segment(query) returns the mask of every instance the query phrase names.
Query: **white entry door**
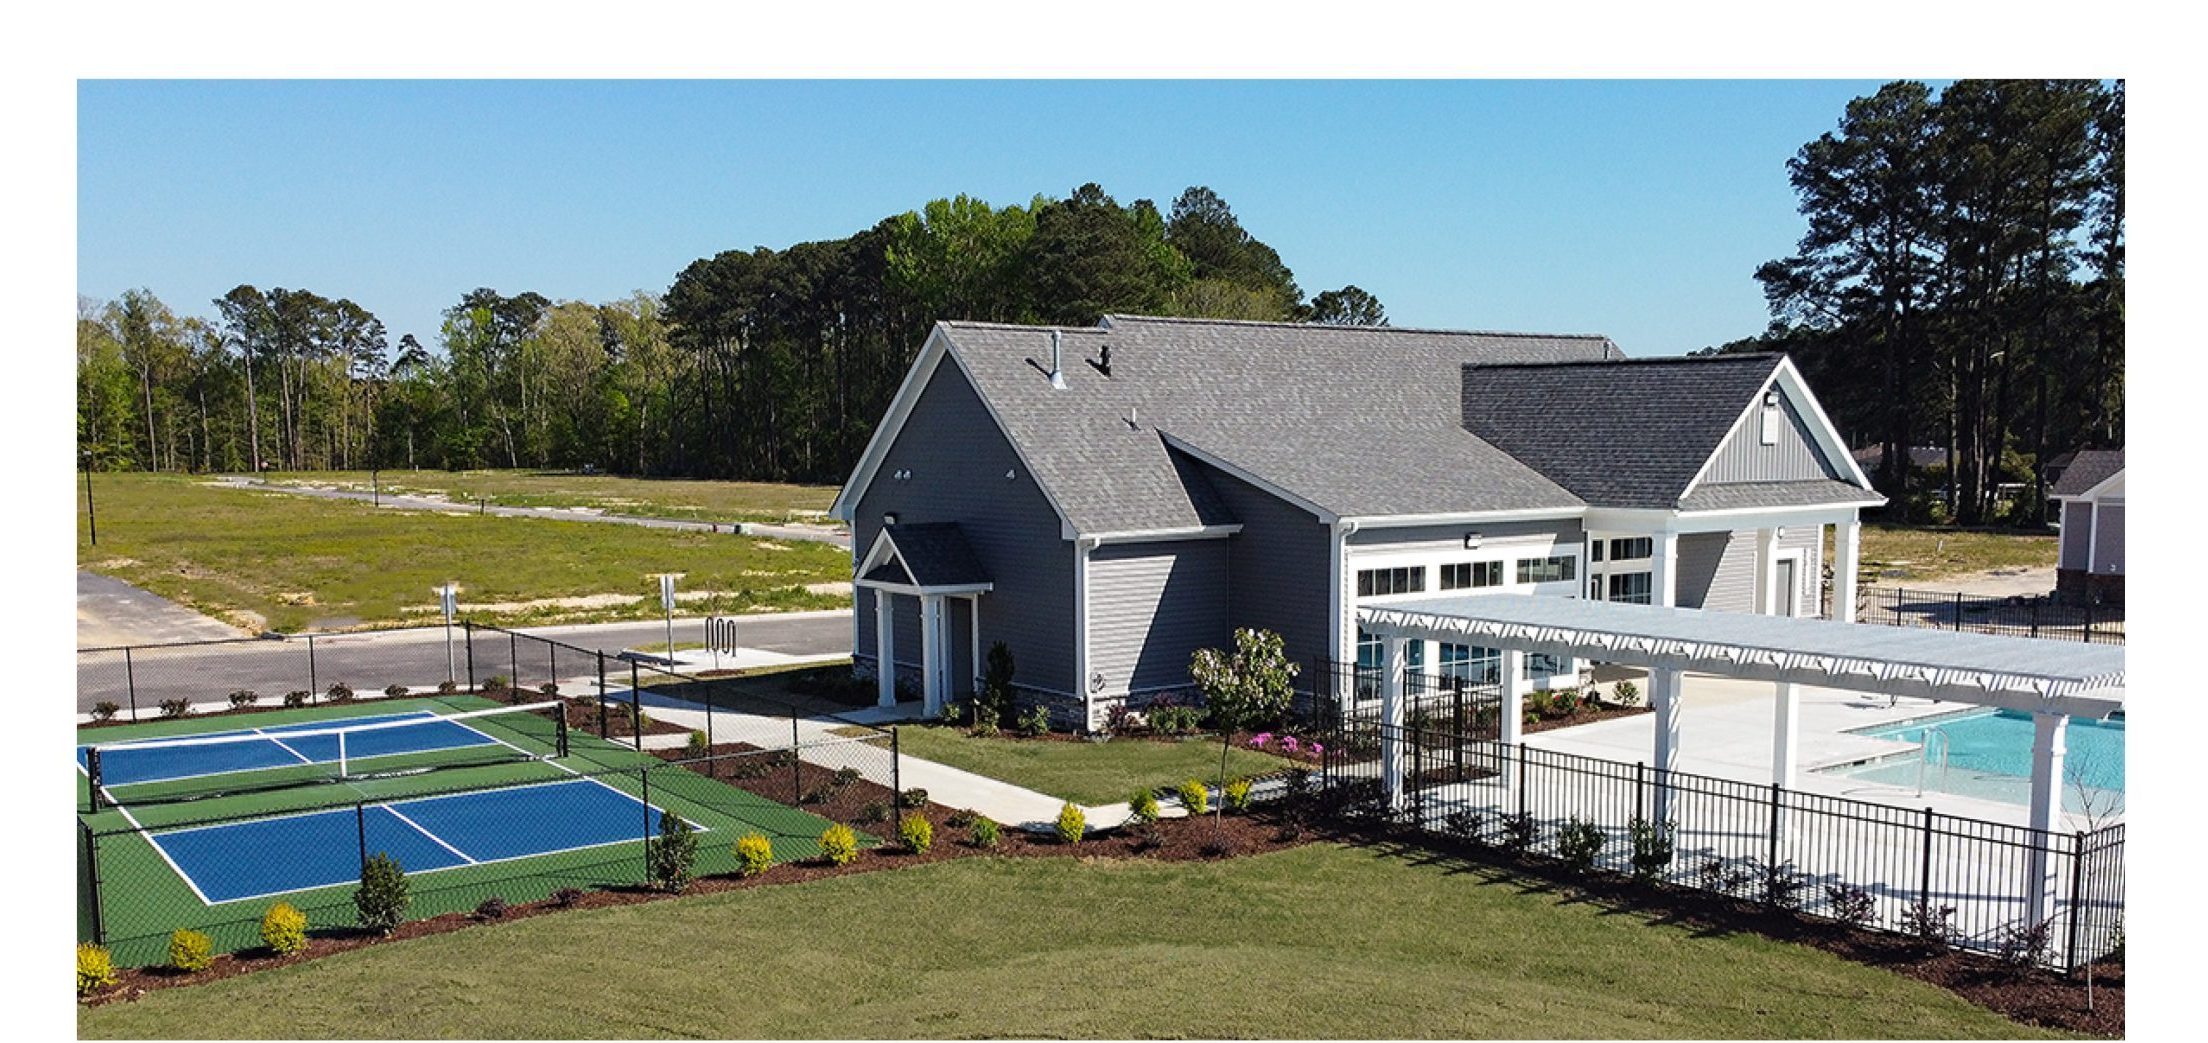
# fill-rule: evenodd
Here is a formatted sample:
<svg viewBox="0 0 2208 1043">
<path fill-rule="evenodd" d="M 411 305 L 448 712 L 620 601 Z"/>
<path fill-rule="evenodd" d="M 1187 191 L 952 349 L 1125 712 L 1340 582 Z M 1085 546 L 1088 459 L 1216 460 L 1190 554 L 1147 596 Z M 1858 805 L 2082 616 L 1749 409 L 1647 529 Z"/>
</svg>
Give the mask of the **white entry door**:
<svg viewBox="0 0 2208 1043">
<path fill-rule="evenodd" d="M 1800 586 L 1797 575 L 1799 559 L 1794 557 L 1779 557 L 1774 563 L 1774 589 L 1773 610 L 1774 614 L 1792 617 L 1799 615 Z"/>
</svg>

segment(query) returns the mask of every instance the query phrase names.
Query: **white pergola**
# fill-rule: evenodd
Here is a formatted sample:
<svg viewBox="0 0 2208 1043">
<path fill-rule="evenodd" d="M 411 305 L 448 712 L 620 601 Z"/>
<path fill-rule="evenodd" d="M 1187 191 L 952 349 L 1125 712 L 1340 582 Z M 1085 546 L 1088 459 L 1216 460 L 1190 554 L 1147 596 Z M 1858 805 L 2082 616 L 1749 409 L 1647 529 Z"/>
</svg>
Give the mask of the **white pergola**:
<svg viewBox="0 0 2208 1043">
<path fill-rule="evenodd" d="M 2035 723 L 2030 811 L 2031 828 L 2052 833 L 2058 821 L 2068 718 L 2098 718 L 2123 708 L 2124 650 L 2119 646 L 1866 625 L 1838 621 L 1526 595 L 1495 594 L 1443 597 L 1358 607 L 1357 623 L 1383 641 L 1382 719 L 1397 729 L 1405 722 L 1404 645 L 1409 640 L 1439 640 L 1500 650 L 1501 743 L 1522 741 L 1525 653 L 1545 653 L 1647 668 L 1655 728 L 1651 767 L 1676 771 L 1679 741 L 1681 676 L 1687 671 L 1774 682 L 1775 688 L 1773 783 L 1791 787 L 1797 770 L 1798 685 L 1809 685 L 1916 697 L 2032 713 Z M 1401 806 L 1404 780 L 1396 743 L 1382 744 L 1382 790 L 1391 806 Z M 2033 910 L 2044 920 L 2055 898 L 2042 887 Z"/>
</svg>

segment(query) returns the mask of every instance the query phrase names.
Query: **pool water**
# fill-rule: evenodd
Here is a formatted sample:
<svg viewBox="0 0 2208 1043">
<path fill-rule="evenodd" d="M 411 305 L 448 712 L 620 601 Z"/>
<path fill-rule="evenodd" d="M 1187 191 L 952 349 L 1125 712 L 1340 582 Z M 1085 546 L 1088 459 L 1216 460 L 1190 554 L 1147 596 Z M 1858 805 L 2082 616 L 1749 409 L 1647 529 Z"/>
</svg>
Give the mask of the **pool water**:
<svg viewBox="0 0 2208 1043">
<path fill-rule="evenodd" d="M 1923 789 L 2028 805 L 2034 733 L 2033 715 L 2005 710 L 1983 710 L 1864 730 L 1854 734 L 1922 745 L 1932 736 L 1932 756 L 1927 762 L 1921 752 L 1840 770 L 1838 774 L 1882 784 L 1915 789 L 1921 777 Z M 2073 718 L 2068 726 L 2062 802 L 2066 811 L 2084 813 L 2122 809 L 2125 768 L 2124 722 Z M 1944 769 L 1939 755 L 1942 745 L 1946 751 Z"/>
</svg>

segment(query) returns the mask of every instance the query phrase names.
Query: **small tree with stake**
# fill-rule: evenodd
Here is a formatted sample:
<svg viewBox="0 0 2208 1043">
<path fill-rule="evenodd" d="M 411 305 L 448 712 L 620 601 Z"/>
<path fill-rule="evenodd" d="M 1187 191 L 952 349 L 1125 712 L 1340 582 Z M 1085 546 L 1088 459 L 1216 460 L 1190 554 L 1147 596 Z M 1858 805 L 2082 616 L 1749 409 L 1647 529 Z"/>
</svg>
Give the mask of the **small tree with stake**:
<svg viewBox="0 0 2208 1043">
<path fill-rule="evenodd" d="M 1282 637 L 1272 631 L 1240 628 L 1235 631 L 1235 650 L 1231 655 L 1213 648 L 1199 649 L 1192 658 L 1191 679 L 1202 694 L 1222 739 L 1219 785 L 1226 786 L 1232 736 L 1239 727 L 1253 722 L 1275 720 L 1287 713 L 1292 697 L 1292 681 L 1300 668 L 1286 656 Z M 1223 815 L 1224 800 L 1218 812 Z"/>
</svg>

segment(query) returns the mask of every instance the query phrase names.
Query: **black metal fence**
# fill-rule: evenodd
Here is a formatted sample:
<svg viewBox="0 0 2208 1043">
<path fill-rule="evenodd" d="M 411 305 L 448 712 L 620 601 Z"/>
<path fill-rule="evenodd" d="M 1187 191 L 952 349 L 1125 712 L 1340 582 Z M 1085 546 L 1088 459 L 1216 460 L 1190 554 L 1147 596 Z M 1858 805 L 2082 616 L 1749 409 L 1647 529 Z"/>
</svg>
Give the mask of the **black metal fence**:
<svg viewBox="0 0 2208 1043">
<path fill-rule="evenodd" d="M 1896 587 L 1866 586 L 1857 591 L 1857 622 L 1880 625 L 1913 626 L 1968 632 L 2102 643 L 2123 643 L 2126 637 L 2123 606 L 2062 604 L 2050 596 L 1990 595 L 1915 590 Z"/>
<path fill-rule="evenodd" d="M 1398 727 L 1359 721 L 1329 742 L 1321 773 L 1329 787 L 1349 787 L 1347 806 L 1465 842 L 1554 859 L 1589 872 L 1626 874 L 1922 937 L 1937 937 L 1965 950 L 2015 955 L 2067 971 L 2101 958 L 2122 947 L 2124 826 L 2069 833 L 2045 833 L 2025 827 L 1878 804 L 1554 752 L 1453 732 L 1432 721 Z M 1400 801 L 1392 807 L 1384 800 L 1382 776 L 1391 757 L 1402 779 Z"/>
<path fill-rule="evenodd" d="M 1430 721 L 1464 736 L 1499 738 L 1500 685 L 1492 679 L 1475 680 L 1464 676 L 1406 672 L 1403 680 L 1406 724 Z M 1321 658 L 1306 665 L 1311 684 L 1310 718 L 1347 727 L 1380 724 L 1382 676 L 1379 669 Z"/>
<path fill-rule="evenodd" d="M 186 706 L 195 714 L 237 706 L 319 705 L 330 700 L 333 687 L 341 686 L 361 696 L 374 696 L 396 686 L 421 695 L 459 678 L 457 639 L 450 673 L 444 650 L 432 647 L 415 656 L 398 657 L 366 635 L 302 635 L 79 649 L 76 674 L 79 706 L 96 718 L 131 721 L 174 715 Z"/>
</svg>

